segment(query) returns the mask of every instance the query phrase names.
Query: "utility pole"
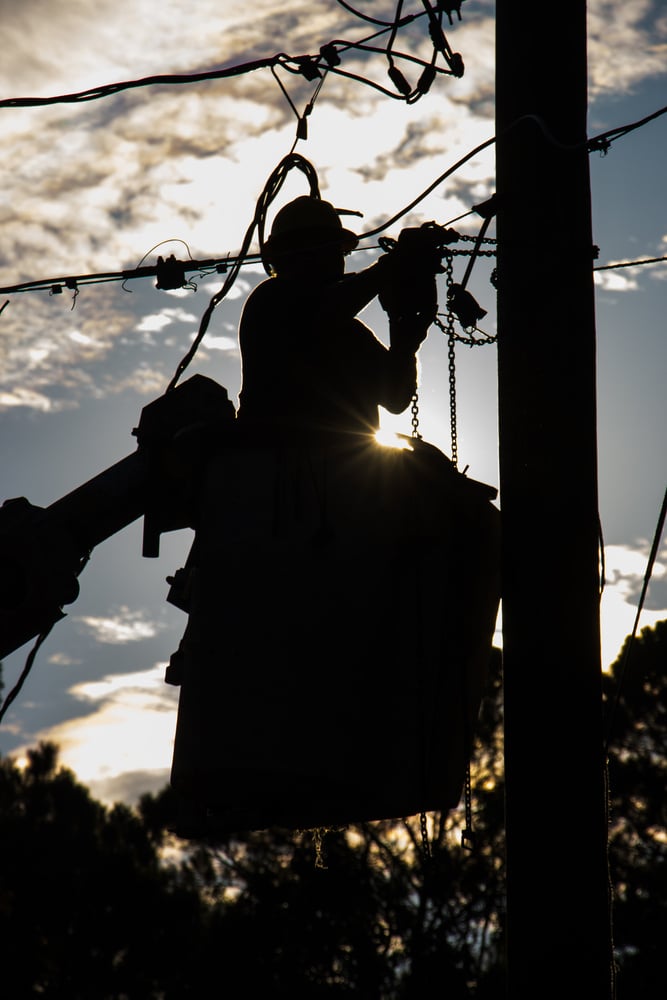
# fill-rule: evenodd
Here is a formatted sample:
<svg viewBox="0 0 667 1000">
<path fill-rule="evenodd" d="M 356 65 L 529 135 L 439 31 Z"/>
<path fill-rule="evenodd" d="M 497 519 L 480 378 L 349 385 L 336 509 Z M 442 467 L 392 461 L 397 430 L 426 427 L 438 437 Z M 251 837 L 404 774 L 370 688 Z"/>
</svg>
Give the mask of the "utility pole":
<svg viewBox="0 0 667 1000">
<path fill-rule="evenodd" d="M 612 955 L 606 848 L 607 828 L 603 746 L 599 617 L 599 535 L 597 487 L 596 362 L 590 186 L 587 141 L 586 0 L 537 11 L 534 1 L 496 0 L 496 45 L 499 422 L 500 434 L 500 501 L 503 538 L 503 617 L 507 860 L 507 971 L 509 1000 L 541 1000 L 575 994 L 591 1000 L 608 1000 L 612 995 Z"/>
</svg>

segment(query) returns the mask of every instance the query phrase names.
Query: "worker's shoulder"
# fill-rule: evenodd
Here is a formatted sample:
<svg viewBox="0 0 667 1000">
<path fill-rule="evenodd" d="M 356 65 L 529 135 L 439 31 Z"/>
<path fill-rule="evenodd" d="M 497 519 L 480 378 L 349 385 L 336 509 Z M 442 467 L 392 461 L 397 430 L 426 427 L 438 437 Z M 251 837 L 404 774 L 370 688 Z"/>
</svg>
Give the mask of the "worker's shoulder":
<svg viewBox="0 0 667 1000">
<path fill-rule="evenodd" d="M 298 290 L 292 287 L 292 283 L 273 277 L 261 282 L 252 290 L 247 299 L 244 308 L 245 313 L 273 310 L 280 307 L 281 303 L 286 303 L 292 302 Z"/>
</svg>

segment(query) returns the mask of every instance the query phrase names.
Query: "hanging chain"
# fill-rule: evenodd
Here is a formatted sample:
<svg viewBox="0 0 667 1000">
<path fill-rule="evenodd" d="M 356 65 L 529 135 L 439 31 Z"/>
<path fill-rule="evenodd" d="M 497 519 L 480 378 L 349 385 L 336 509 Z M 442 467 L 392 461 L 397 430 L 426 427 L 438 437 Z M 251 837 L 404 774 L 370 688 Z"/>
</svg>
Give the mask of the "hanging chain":
<svg viewBox="0 0 667 1000">
<path fill-rule="evenodd" d="M 461 834 L 461 843 L 465 850 L 473 850 L 475 845 L 474 840 L 474 834 L 472 826 L 472 800 L 471 777 L 471 769 L 469 760 L 466 767 L 464 791 L 465 813 L 465 826 Z"/>
<path fill-rule="evenodd" d="M 451 461 L 456 469 L 458 466 L 457 415 L 456 406 L 456 382 L 455 359 L 455 337 L 451 334 L 448 339 L 448 360 L 449 382 L 450 415 L 451 437 Z"/>
<path fill-rule="evenodd" d="M 455 332 L 451 310 L 435 317 L 434 322 L 443 332 L 457 341 L 471 347 L 496 343 L 497 335 L 490 335 L 477 328 L 465 328 L 465 334 Z M 448 290 L 452 283 L 452 268 L 454 256 L 470 256 L 470 251 L 448 248 L 445 266 Z M 478 250 L 477 256 L 496 257 L 496 252 Z M 496 269 L 494 269 L 490 281 L 493 286 L 497 287 Z M 474 240 L 474 237 L 466 236 L 459 236 L 461 240 Z M 446 325 L 439 319 L 440 315 L 445 315 L 447 320 Z M 484 239 L 483 243 L 495 243 L 495 240 Z"/>
<path fill-rule="evenodd" d="M 429 840 L 427 824 L 427 817 L 425 812 L 420 813 L 420 829 L 423 854 L 426 861 L 430 860 L 432 856 L 431 848 Z"/>
<path fill-rule="evenodd" d="M 451 461 L 456 469 L 458 465 L 457 415 L 456 406 L 456 380 L 455 357 L 455 344 L 456 338 L 454 330 L 454 315 L 450 307 L 448 308 L 444 329 L 448 338 L 448 368 L 451 436 Z M 453 282 L 453 261 L 452 256 L 448 254 L 446 258 L 445 268 L 447 291 L 449 300 L 449 291 Z"/>
<path fill-rule="evenodd" d="M 497 337 L 483 334 L 482 338 L 476 338 L 471 334 L 467 338 L 456 334 L 454 326 L 454 313 L 448 305 L 445 324 L 437 316 L 433 322 L 447 335 L 448 345 L 448 370 L 451 436 L 451 461 L 456 469 L 458 465 L 458 451 L 455 344 L 457 340 L 470 346 L 496 342 Z M 472 824 L 472 803 L 471 768 L 469 760 L 466 765 L 464 789 L 465 825 L 461 835 L 461 842 L 464 849 L 474 850 L 474 834 Z M 421 812 L 420 817 L 420 829 L 424 858 L 428 861 L 433 857 L 429 841 L 426 812 Z M 464 251 L 449 250 L 444 259 L 447 290 L 448 294 L 453 282 L 453 256 Z M 417 394 L 412 398 L 412 418 L 413 436 L 418 437 L 418 419 Z M 495 251 L 479 251 L 481 256 L 495 256 Z M 496 286 L 495 271 L 491 283 Z M 483 240 L 487 243 L 495 243 L 495 240 Z M 460 237 L 464 239 L 475 239 L 472 237 Z"/>
<path fill-rule="evenodd" d="M 415 391 L 411 401 L 411 415 L 412 437 L 417 439 L 421 439 L 421 435 L 419 432 L 419 416 L 418 393 Z"/>
</svg>

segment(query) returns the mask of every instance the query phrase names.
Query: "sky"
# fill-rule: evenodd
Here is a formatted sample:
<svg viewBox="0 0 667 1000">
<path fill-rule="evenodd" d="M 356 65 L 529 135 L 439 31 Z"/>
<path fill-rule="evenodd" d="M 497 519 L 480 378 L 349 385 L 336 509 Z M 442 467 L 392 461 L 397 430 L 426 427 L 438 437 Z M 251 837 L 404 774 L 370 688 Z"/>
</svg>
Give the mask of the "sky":
<svg viewBox="0 0 667 1000">
<path fill-rule="evenodd" d="M 193 272 L 190 287 L 160 291 L 152 278 L 85 283 L 53 295 L 50 279 L 122 272 L 173 254 L 180 260 L 220 259 L 238 254 L 264 184 L 281 159 L 294 148 L 316 168 L 323 198 L 364 215 L 349 222 L 362 234 L 400 216 L 383 234 L 396 238 L 402 227 L 430 221 L 453 225 L 462 236 L 476 235 L 481 219 L 471 210 L 495 192 L 494 148 L 491 143 L 405 212 L 440 175 L 494 135 L 494 5 L 484 0 L 466 0 L 445 35 L 466 66 L 462 77 L 439 74 L 428 93 L 412 103 L 391 98 L 385 55 L 340 44 L 342 74 L 329 72 L 320 86 L 284 69 L 262 68 L 196 83 L 128 88 L 93 101 L 0 107 L 3 140 L 0 206 L 0 501 L 21 496 L 46 507 L 135 450 L 132 434 L 144 406 L 162 394 L 193 339 L 222 275 Z M 667 480 L 665 456 L 667 345 L 667 263 L 608 267 L 667 256 L 664 180 L 667 148 L 667 116 L 657 118 L 590 156 L 594 243 L 599 247 L 596 276 L 599 492 L 606 579 L 601 608 L 603 667 L 608 668 L 633 626 Z M 26 749 L 47 738 L 60 744 L 61 760 L 104 801 L 127 801 L 168 781 L 179 690 L 164 683 L 164 669 L 187 623 L 183 613 L 166 602 L 166 577 L 184 563 L 193 538 L 189 529 L 162 536 L 160 558 L 143 559 L 140 520 L 97 546 L 80 579 L 81 593 L 43 644 L 22 690 L 0 724 L 0 753 L 21 759 Z M 328 41 L 360 42 L 381 29 L 334 0 L 197 1 L 196 10 L 170 0 L 27 0 L 19 5 L 0 0 L 4 34 L 0 100 L 54 97 L 158 75 L 209 73 L 274 57 L 317 54 Z M 640 120 L 667 106 L 667 13 L 661 0 L 590 0 L 588 137 Z M 474 478 L 498 487 L 497 360 L 492 256 L 477 261 L 467 287 L 485 310 L 480 345 L 456 347 L 458 462 Z M 237 327 L 243 301 L 265 272 L 247 264 L 219 306 L 187 374 L 202 373 L 222 384 L 235 404 L 240 385 Z M 419 429 L 425 440 L 451 453 L 446 336 L 434 326 L 420 352 Z M 639 630 L 667 617 L 667 546 L 663 539 L 639 621 Z M 431 58 L 424 17 L 398 30 L 394 51 Z M 8 656 L 3 663 L 6 696 L 23 669 L 32 642 Z M 567 281 L 568 261 L 559 273 L 544 273 L 544 308 L 558 308 L 558 286 Z M 358 9 L 382 22 L 394 18 L 393 0 L 358 0 Z M 304 175 L 292 170 L 274 205 L 308 192 Z M 525 236 L 527 255 L 549 238 L 549 210 Z M 349 271 L 371 264 L 381 251 L 370 237 L 348 264 Z M 382 340 L 387 336 L 383 313 L 372 304 L 362 316 Z M 297 118 L 315 96 L 305 139 L 296 140 Z M 385 423 L 409 435 L 410 412 Z M 540 569 L 549 572 L 549 531 L 546 525 Z M 454 280 L 461 279 L 468 257 L 454 258 Z M 416 63 L 396 61 L 414 84 Z M 424 11 L 416 0 L 404 4 L 404 14 Z M 571 317 L 563 316 L 563 337 L 571 337 Z M 43 290 L 13 290 L 43 280 Z M 386 33 L 366 45 L 384 46 Z"/>
</svg>

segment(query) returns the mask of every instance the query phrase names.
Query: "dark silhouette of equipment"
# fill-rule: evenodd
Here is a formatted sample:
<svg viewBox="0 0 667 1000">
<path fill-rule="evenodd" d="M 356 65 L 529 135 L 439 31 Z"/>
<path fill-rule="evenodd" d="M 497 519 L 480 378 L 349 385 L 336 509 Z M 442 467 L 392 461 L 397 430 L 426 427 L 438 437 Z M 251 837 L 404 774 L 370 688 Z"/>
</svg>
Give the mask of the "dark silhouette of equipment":
<svg viewBox="0 0 667 1000">
<path fill-rule="evenodd" d="M 406 439 L 406 450 L 384 448 L 370 440 L 316 451 L 295 445 L 279 453 L 270 449 L 219 455 L 209 464 L 194 548 L 169 598 L 190 615 L 182 643 L 170 666 L 173 681 L 182 682 L 171 780 L 183 806 L 177 831 L 186 836 L 207 836 L 276 825 L 306 829 L 451 809 L 460 800 L 490 654 L 499 598 L 498 512 L 490 502 L 496 491 L 461 475 L 441 452 L 419 439 Z"/>
<path fill-rule="evenodd" d="M 403 440 L 405 450 L 383 448 L 374 439 L 325 447 L 251 448 L 236 438 L 235 412 L 224 388 L 198 374 L 144 408 L 136 430 L 138 450 L 47 508 L 37 508 L 24 498 L 9 499 L 0 509 L 0 552 L 4 573 L 0 602 L 0 657 L 49 629 L 78 594 L 78 575 L 95 546 L 143 515 L 145 556 L 158 555 L 160 532 L 189 526 L 196 532 L 187 565 L 173 575 L 167 599 L 188 614 L 187 628 L 164 679 L 181 685 L 171 779 L 182 809 L 175 829 L 184 836 L 199 837 L 276 825 L 309 829 L 454 807 L 461 797 L 498 609 L 498 512 L 491 502 L 495 489 L 466 479 L 439 450 L 417 438 Z"/>
<path fill-rule="evenodd" d="M 233 426 L 234 409 L 225 389 L 204 376 L 195 375 L 176 389 L 144 407 L 138 427 L 133 431 L 139 444 L 136 451 L 45 509 L 33 505 L 24 497 L 6 500 L 0 509 L 0 564 L 3 568 L 0 589 L 0 660 L 65 617 L 62 606 L 72 603 L 79 594 L 78 576 L 95 546 L 144 515 L 144 556 L 158 555 L 160 532 L 187 526 L 191 517 L 192 496 L 198 469 L 225 430 Z"/>
</svg>

